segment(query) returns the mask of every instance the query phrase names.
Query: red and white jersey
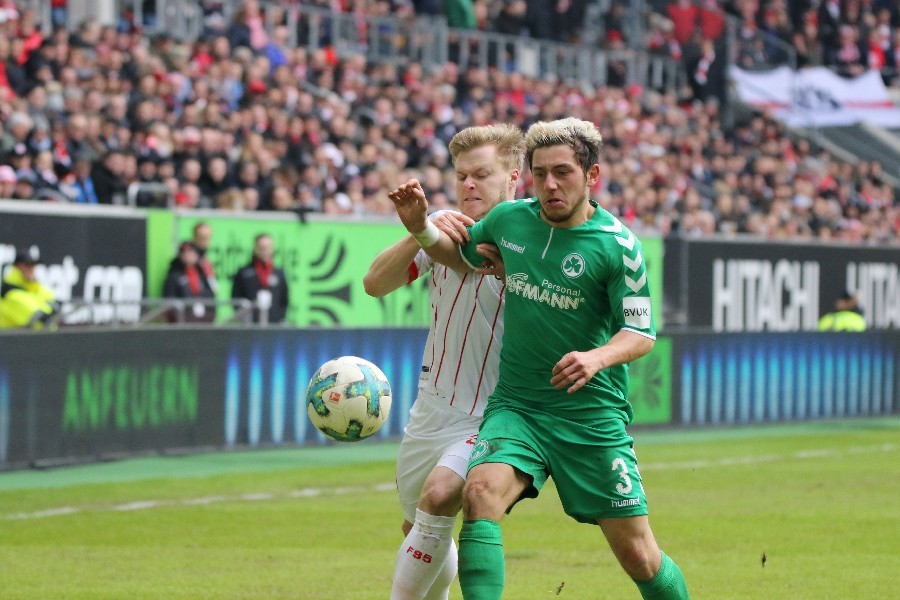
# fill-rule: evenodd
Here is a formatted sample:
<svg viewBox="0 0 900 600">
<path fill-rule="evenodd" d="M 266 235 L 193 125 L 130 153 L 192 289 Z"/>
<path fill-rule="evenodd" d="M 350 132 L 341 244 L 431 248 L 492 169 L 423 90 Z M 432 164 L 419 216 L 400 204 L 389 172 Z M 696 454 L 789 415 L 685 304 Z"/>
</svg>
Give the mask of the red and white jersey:
<svg viewBox="0 0 900 600">
<path fill-rule="evenodd" d="M 410 282 L 430 271 L 430 293 L 431 323 L 423 356 L 419 388 L 431 388 L 446 400 L 450 406 L 471 415 L 481 416 L 498 379 L 500 351 L 502 346 L 504 298 L 505 283 L 494 277 L 459 273 L 435 262 L 421 249 L 410 266 Z"/>
</svg>

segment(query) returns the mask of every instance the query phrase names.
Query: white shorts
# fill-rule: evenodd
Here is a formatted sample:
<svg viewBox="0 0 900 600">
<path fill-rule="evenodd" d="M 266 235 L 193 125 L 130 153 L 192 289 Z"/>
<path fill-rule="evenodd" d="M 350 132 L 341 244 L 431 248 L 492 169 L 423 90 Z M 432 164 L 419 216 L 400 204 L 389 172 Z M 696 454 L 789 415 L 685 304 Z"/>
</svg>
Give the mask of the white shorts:
<svg viewBox="0 0 900 600">
<path fill-rule="evenodd" d="M 425 480 L 436 466 L 447 467 L 465 479 L 469 458 L 476 442 L 481 416 L 472 416 L 449 406 L 446 399 L 435 394 L 430 390 L 421 390 L 410 411 L 410 416 L 400 447 L 397 460 L 397 486 L 401 505 L 406 519 L 412 523 L 415 519 L 416 510 Z"/>
</svg>

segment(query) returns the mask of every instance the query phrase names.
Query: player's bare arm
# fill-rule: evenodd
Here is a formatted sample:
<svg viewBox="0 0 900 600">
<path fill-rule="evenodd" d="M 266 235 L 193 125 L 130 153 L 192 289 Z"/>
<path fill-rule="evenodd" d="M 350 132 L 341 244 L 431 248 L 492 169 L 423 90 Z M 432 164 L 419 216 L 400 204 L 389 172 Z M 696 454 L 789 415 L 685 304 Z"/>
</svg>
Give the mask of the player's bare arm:
<svg viewBox="0 0 900 600">
<path fill-rule="evenodd" d="M 609 342 L 598 348 L 588 351 L 573 351 L 564 355 L 552 370 L 551 384 L 557 389 L 562 389 L 568 386 L 568 393 L 573 393 L 582 387 L 599 371 L 610 367 L 628 363 L 641 357 L 650 352 L 655 342 L 652 338 L 627 330 L 621 330 L 612 337 Z"/>
<path fill-rule="evenodd" d="M 410 272 L 409 268 L 420 248 L 419 244 L 412 236 L 408 235 L 396 243 L 390 246 L 380 253 L 374 260 L 363 279 L 365 292 L 369 295 L 375 297 L 382 297 L 409 283 Z M 449 211 L 443 212 L 436 216 L 432 215 L 429 220 L 456 241 L 462 240 L 461 244 L 468 239 L 467 225 L 472 225 L 475 221 L 463 214 Z"/>
<path fill-rule="evenodd" d="M 400 186 L 388 194 L 396 209 L 401 221 L 407 229 L 414 237 L 424 234 L 429 224 L 427 216 L 427 202 L 424 191 L 417 179 L 410 179 L 407 183 Z M 459 245 L 446 232 L 436 229 L 437 238 L 422 246 L 428 254 L 436 261 L 458 271 L 469 272 L 473 271 L 462 258 L 459 252 Z"/>
<path fill-rule="evenodd" d="M 409 265 L 414 259 L 420 248 L 418 244 L 412 236 L 406 236 L 381 252 L 373 261 L 363 279 L 365 291 L 369 295 L 375 297 L 382 297 L 401 287 L 409 282 Z"/>
</svg>

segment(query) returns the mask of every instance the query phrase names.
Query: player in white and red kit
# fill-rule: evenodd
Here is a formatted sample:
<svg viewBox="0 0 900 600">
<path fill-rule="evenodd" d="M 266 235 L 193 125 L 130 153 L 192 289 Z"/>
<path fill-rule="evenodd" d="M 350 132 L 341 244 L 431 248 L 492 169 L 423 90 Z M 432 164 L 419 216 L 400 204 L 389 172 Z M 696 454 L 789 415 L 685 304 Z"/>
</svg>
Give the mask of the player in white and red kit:
<svg viewBox="0 0 900 600">
<path fill-rule="evenodd" d="M 397 460 L 397 486 L 405 520 L 402 528 L 406 537 L 397 554 L 391 600 L 446 599 L 457 568 L 456 549 L 452 537 L 469 459 L 487 400 L 497 381 L 503 330 L 504 284 L 498 277 L 459 273 L 434 262 L 421 248 L 422 240 L 407 236 L 378 255 L 364 278 L 365 290 L 378 298 L 429 273 L 431 321 L 423 357 L 418 396 L 411 410 Z M 439 228 L 463 228 L 481 219 L 497 203 L 514 197 L 524 153 L 523 132 L 510 124 L 467 128 L 454 136 L 449 146 L 457 177 L 456 191 L 461 213 L 446 212 L 432 214 L 430 220 Z"/>
</svg>

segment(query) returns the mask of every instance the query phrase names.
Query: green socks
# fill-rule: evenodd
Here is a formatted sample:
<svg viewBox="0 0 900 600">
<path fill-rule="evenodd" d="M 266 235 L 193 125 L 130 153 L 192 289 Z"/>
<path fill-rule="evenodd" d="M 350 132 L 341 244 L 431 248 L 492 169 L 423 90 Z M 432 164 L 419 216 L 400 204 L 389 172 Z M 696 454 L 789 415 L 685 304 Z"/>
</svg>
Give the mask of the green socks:
<svg viewBox="0 0 900 600">
<path fill-rule="evenodd" d="M 502 544 L 500 526 L 498 522 L 484 519 L 463 521 L 459 537 L 459 578 L 463 596 L 467 600 L 500 600 L 503 591 L 505 579 L 505 562 Z"/>
<path fill-rule="evenodd" d="M 689 600 L 689 595 L 684 577 L 677 564 L 668 557 L 665 553 L 661 553 L 662 561 L 658 572 L 650 581 L 635 581 L 643 600 Z"/>
<path fill-rule="evenodd" d="M 459 578 L 463 596 L 467 600 L 500 600 L 503 592 L 505 580 L 505 564 L 499 522 L 484 519 L 464 521 L 459 536 Z M 661 565 L 656 575 L 650 581 L 635 581 L 643 600 L 690 600 L 685 580 L 679 567 L 665 553 L 661 553 Z"/>
</svg>

